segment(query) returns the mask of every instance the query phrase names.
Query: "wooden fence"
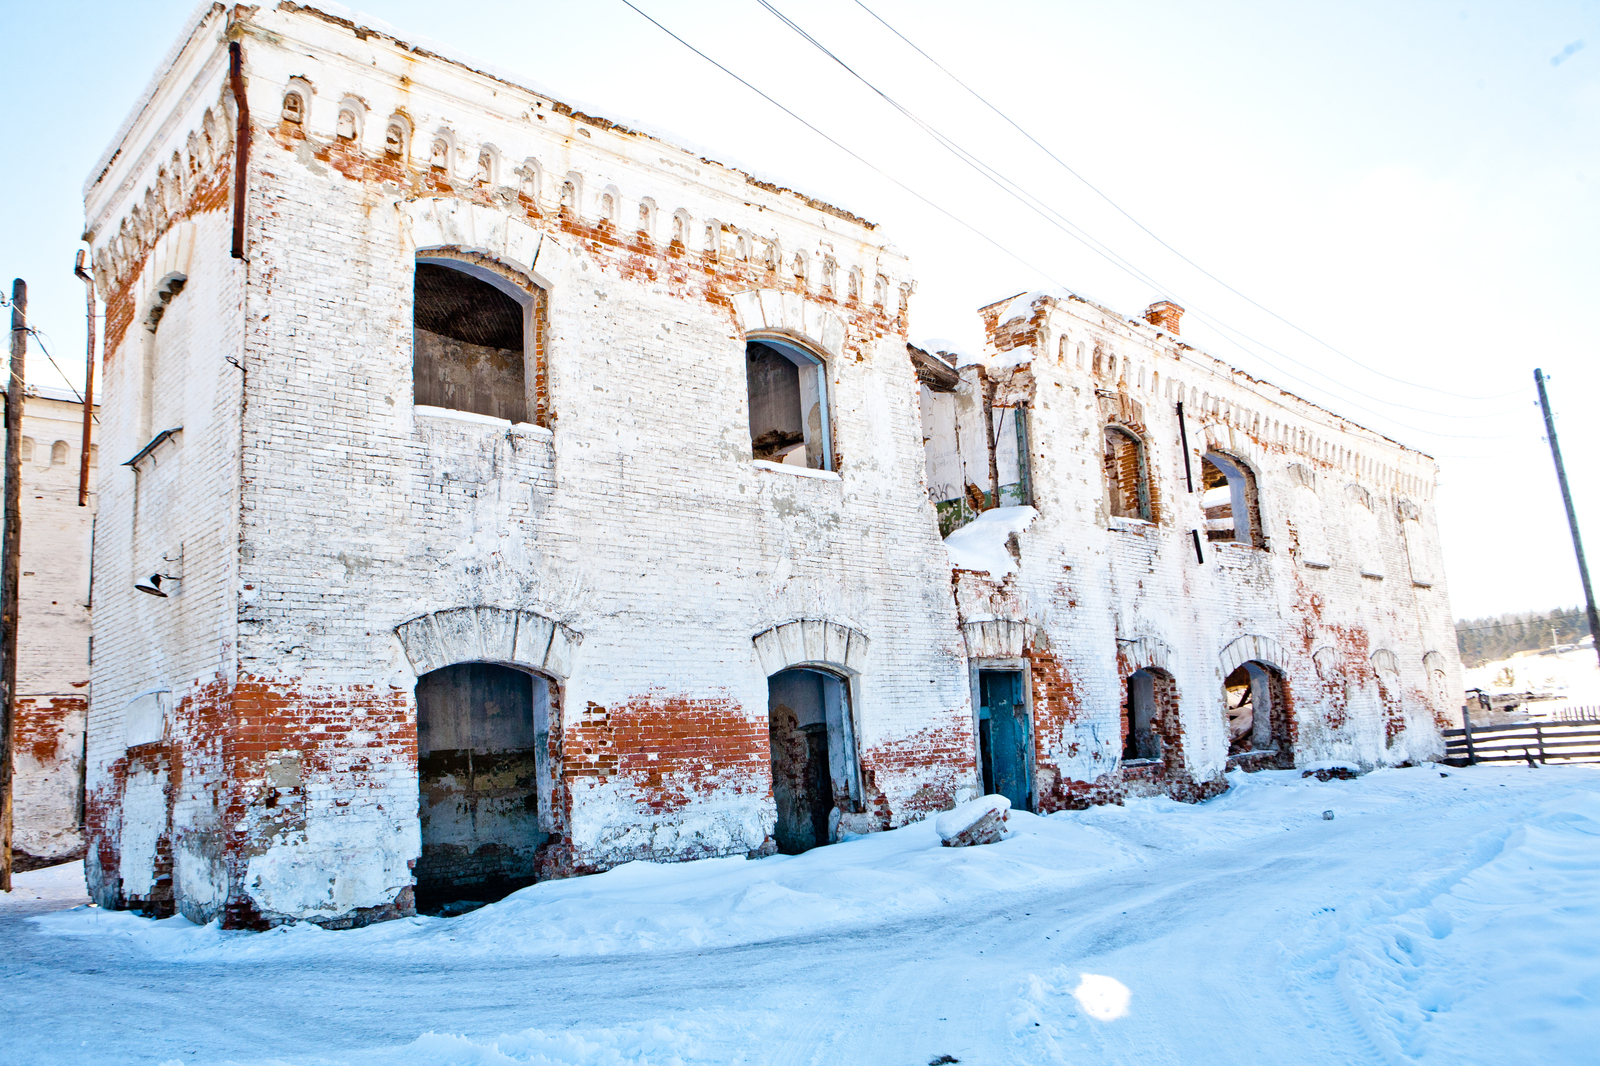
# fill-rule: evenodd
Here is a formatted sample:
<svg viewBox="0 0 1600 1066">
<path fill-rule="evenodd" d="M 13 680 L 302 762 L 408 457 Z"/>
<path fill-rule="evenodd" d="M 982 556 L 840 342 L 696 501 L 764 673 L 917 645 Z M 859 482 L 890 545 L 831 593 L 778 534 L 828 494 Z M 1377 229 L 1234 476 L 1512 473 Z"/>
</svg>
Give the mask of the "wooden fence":
<svg viewBox="0 0 1600 1066">
<path fill-rule="evenodd" d="M 1446 761 L 1461 765 L 1492 762 L 1563 763 L 1600 762 L 1600 711 L 1582 719 L 1564 717 L 1510 724 L 1473 726 L 1469 715 L 1465 720 L 1465 728 L 1442 731 L 1447 745 Z"/>
<path fill-rule="evenodd" d="M 1536 703 L 1530 713 L 1537 714 L 1548 719 L 1561 721 L 1576 720 L 1587 721 L 1600 720 L 1600 706 L 1563 706 L 1551 708 L 1547 711 L 1539 712 Z"/>
</svg>

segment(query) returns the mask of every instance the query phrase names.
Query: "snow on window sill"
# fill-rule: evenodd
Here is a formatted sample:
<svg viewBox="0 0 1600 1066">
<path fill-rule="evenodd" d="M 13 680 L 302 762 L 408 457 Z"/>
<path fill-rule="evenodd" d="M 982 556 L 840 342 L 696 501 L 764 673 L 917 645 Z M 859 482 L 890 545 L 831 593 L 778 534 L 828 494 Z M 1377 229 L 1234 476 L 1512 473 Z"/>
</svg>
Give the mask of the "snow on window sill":
<svg viewBox="0 0 1600 1066">
<path fill-rule="evenodd" d="M 753 460 L 752 464 L 756 469 L 805 477 L 837 481 L 841 480 L 840 475 L 835 472 L 772 462 L 765 460 Z"/>
<path fill-rule="evenodd" d="M 1148 530 L 1156 528 L 1155 523 L 1151 521 L 1134 517 L 1112 516 L 1108 528 L 1113 531 L 1137 532 L 1142 533 Z"/>
<path fill-rule="evenodd" d="M 419 416 L 493 426 L 510 430 L 520 435 L 549 439 L 554 435 L 550 429 L 529 423 L 512 423 L 507 419 L 470 412 L 424 405 L 414 405 L 414 413 Z"/>
</svg>

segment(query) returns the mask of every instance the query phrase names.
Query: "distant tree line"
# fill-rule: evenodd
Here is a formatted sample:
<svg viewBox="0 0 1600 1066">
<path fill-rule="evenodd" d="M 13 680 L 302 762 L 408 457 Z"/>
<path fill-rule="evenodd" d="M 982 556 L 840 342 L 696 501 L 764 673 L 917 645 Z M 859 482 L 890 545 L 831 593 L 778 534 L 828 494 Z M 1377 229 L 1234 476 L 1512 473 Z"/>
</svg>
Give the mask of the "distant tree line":
<svg viewBox="0 0 1600 1066">
<path fill-rule="evenodd" d="M 1590 633 L 1585 611 L 1581 606 L 1544 612 L 1530 612 L 1456 621 L 1456 629 L 1459 649 L 1464 665 L 1472 667 L 1506 658 L 1517 652 L 1544 649 L 1560 644 L 1574 643 Z"/>
</svg>

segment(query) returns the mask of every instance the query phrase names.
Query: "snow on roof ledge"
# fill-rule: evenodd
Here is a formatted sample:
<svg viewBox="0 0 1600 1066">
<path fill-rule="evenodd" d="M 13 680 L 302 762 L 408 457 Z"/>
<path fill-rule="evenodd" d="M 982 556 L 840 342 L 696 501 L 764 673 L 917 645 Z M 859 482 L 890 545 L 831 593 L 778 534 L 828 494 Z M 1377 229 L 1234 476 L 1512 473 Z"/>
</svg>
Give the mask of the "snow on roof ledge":
<svg viewBox="0 0 1600 1066">
<path fill-rule="evenodd" d="M 846 207 L 798 189 L 757 168 L 746 166 L 729 154 L 711 150 L 645 122 L 605 116 L 605 110 L 578 99 L 559 96 L 540 83 L 519 72 L 477 60 L 461 50 L 425 37 L 406 34 L 388 22 L 332 0 L 304 4 L 280 0 L 275 10 L 291 14 L 303 13 L 341 24 L 361 35 L 369 32 L 388 39 L 401 49 L 433 57 L 545 98 L 569 112 L 574 119 L 617 129 L 622 133 L 643 136 L 695 156 L 707 164 L 740 174 L 746 181 L 771 193 L 792 195 L 812 207 L 874 232 L 879 226 Z M 86 197 L 107 171 L 140 116 L 158 92 L 162 81 L 211 15 L 227 10 L 214 0 L 200 0 L 178 36 L 84 183 L 83 193 Z M 891 246 L 885 250 L 898 254 Z"/>
<path fill-rule="evenodd" d="M 993 578 L 1001 578 L 1018 569 L 1018 564 L 1005 546 L 1011 534 L 1024 531 L 1039 514 L 1032 506 L 996 507 L 984 512 L 972 521 L 949 534 L 944 542 L 952 567 L 989 573 Z"/>
</svg>

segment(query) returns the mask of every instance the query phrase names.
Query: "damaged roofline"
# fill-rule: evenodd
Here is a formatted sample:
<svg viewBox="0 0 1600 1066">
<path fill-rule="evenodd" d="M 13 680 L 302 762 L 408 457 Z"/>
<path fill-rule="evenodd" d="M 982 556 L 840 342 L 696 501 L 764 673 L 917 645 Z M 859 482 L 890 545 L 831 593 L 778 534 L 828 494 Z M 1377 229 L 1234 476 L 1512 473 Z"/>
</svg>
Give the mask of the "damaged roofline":
<svg viewBox="0 0 1600 1066">
<path fill-rule="evenodd" d="M 327 3 L 320 7 L 281 0 L 275 9 L 292 14 L 304 14 L 351 31 L 358 39 L 379 38 L 414 56 L 437 60 L 549 102 L 553 112 L 578 122 L 625 136 L 649 140 L 697 159 L 701 163 L 741 176 L 746 184 L 778 196 L 788 195 L 808 207 L 871 231 L 878 230 L 878 224 L 826 201 L 758 177 L 744 169 L 717 161 L 673 140 L 588 113 L 562 101 L 543 88 L 461 56 L 453 56 L 441 50 L 412 43 L 400 37 L 397 30 L 337 4 Z M 110 145 L 93 166 L 82 190 L 85 197 L 102 181 L 121 152 L 124 143 L 178 59 L 200 33 L 211 16 L 229 10 L 217 0 L 202 0 L 187 21 L 188 28 L 169 50 L 144 90 L 111 140 Z M 364 18 L 370 25 L 355 21 Z"/>
<path fill-rule="evenodd" d="M 276 10 L 309 15 L 346 29 L 362 40 L 378 37 L 411 54 L 446 63 L 548 101 L 553 111 L 577 121 L 626 136 L 646 139 L 698 158 L 700 162 L 740 175 L 746 183 L 776 194 L 788 194 L 810 207 L 873 231 L 878 225 L 845 209 L 787 187 L 761 180 L 743 169 L 714 160 L 662 136 L 627 126 L 604 117 L 587 113 L 558 99 L 542 87 L 519 80 L 509 72 L 497 72 L 469 57 L 451 55 L 446 52 L 402 39 L 394 28 L 381 23 L 366 25 L 355 20 L 367 17 L 332 3 L 316 6 L 281 0 Z M 340 15 L 329 8 L 345 12 Z"/>
<path fill-rule="evenodd" d="M 1202 348 L 1172 336 L 1172 344 L 1176 350 L 1192 352 L 1210 359 L 1231 374 L 1241 377 L 1252 384 L 1265 386 L 1340 423 L 1328 428 L 1367 433 L 1404 451 L 1437 462 L 1431 454 L 1403 443 L 1369 426 L 1351 419 L 1264 378 L 1259 378 Z M 1166 332 L 1142 319 L 1127 316 L 1116 310 L 1063 287 L 1060 294 L 1042 291 L 1035 300 L 1042 299 L 1057 303 L 1062 297 L 1085 304 L 1115 320 L 1132 326 L 1153 329 L 1162 334 Z M 985 304 L 978 308 L 979 314 L 1006 305 L 1027 294 L 1026 289 L 1012 296 Z"/>
</svg>

